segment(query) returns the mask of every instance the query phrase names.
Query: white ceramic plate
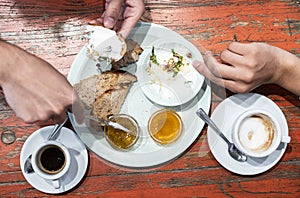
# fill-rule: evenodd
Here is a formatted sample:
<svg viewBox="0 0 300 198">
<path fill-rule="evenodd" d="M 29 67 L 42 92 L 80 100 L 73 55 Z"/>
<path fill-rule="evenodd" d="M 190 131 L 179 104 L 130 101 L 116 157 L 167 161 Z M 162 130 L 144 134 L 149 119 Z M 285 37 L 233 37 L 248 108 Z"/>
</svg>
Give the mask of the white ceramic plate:
<svg viewBox="0 0 300 198">
<path fill-rule="evenodd" d="M 233 128 L 233 124 L 236 118 L 243 112 L 247 110 L 254 109 L 261 109 L 266 110 L 276 116 L 280 122 L 281 129 L 284 136 L 288 136 L 288 126 L 284 115 L 280 109 L 273 101 L 266 97 L 258 94 L 249 93 L 247 94 L 237 94 L 225 99 L 224 101 L 217 106 L 213 113 L 211 117 L 227 138 L 232 142 L 231 133 L 231 129 Z M 254 158 L 248 157 L 248 160 L 245 162 L 239 162 L 235 160 L 231 157 L 227 151 L 228 147 L 224 140 L 220 137 L 209 127 L 208 130 L 208 141 L 210 149 L 216 159 L 223 167 L 232 172 L 242 175 L 254 175 L 262 173 L 268 170 L 274 166 L 281 158 L 285 151 L 287 144 L 282 142 L 276 151 L 267 157 L 261 158 Z"/>
<path fill-rule="evenodd" d="M 71 157 L 71 162 L 70 168 L 66 174 L 62 177 L 61 182 L 61 188 L 55 189 L 51 181 L 46 180 L 35 173 L 26 174 L 24 170 L 24 164 L 29 155 L 32 154 L 37 145 L 47 140 L 48 135 L 49 135 L 53 128 L 53 126 L 48 126 L 38 130 L 31 134 L 24 144 L 21 151 L 20 160 L 20 164 L 22 172 L 26 180 L 36 189 L 45 193 L 54 194 L 62 193 L 67 191 L 75 187 L 81 180 L 85 174 L 87 169 L 88 163 L 88 154 L 85 146 L 78 137 L 73 131 L 67 128 L 63 127 L 59 137 L 58 136 L 57 141 L 65 145 L 69 149 Z"/>
<path fill-rule="evenodd" d="M 126 71 L 133 73 L 137 76 L 138 82 L 134 83 L 126 97 L 124 104 L 122 106 L 121 112 L 133 116 L 138 122 L 141 129 L 141 137 L 136 148 L 127 152 L 117 151 L 110 146 L 103 137 L 103 134 L 91 131 L 86 125 L 78 125 L 73 114 L 70 114 L 71 121 L 77 133 L 89 149 L 105 160 L 114 164 L 130 168 L 146 168 L 160 165 L 170 161 L 176 158 L 186 150 L 195 140 L 199 135 L 202 130 L 204 123 L 201 119 L 197 118 L 195 113 L 197 109 L 201 107 L 208 113 L 211 101 L 211 92 L 210 85 L 202 82 L 200 88 L 195 97 L 184 104 L 176 107 L 171 107 L 182 117 L 184 124 L 184 133 L 178 141 L 168 146 L 162 146 L 155 143 L 151 138 L 147 130 L 147 123 L 150 116 L 153 112 L 164 107 L 154 103 L 146 97 L 142 89 L 144 86 L 148 86 L 147 82 L 140 82 L 141 75 L 138 71 L 142 67 L 143 62 L 148 54 L 143 52 L 140 57 L 139 61 L 135 64 L 129 65 L 126 69 Z M 183 38 L 176 33 L 164 27 L 150 23 L 138 23 L 136 27 L 129 36 L 139 43 L 145 49 L 150 49 L 154 43 L 161 39 L 173 36 L 176 42 L 176 39 L 182 40 Z M 71 67 L 68 78 L 71 84 L 76 83 L 85 78 L 98 73 L 96 63 L 88 59 L 85 54 L 85 46 L 78 54 Z M 186 94 L 196 94 L 192 92 Z"/>
<path fill-rule="evenodd" d="M 166 61 L 172 57 L 172 49 L 176 52 L 183 56 L 187 64 L 183 68 L 174 78 L 172 72 L 167 72 L 163 70 L 161 65 L 159 66 L 152 64 L 151 68 L 149 65 L 150 56 L 152 53 L 152 46 L 147 47 L 144 52 L 142 52 L 146 55 L 142 57 L 141 61 L 142 65 L 137 68 L 137 75 L 140 76 L 139 82 L 143 84 L 142 89 L 145 94 L 149 99 L 157 104 L 165 106 L 177 106 L 185 103 L 191 100 L 200 90 L 204 80 L 204 77 L 200 73 L 196 71 L 192 65 L 193 60 L 203 60 L 201 55 L 197 49 L 191 44 L 187 40 L 174 38 L 170 40 L 160 39 L 153 43 L 155 54 L 159 63 L 161 64 Z"/>
</svg>

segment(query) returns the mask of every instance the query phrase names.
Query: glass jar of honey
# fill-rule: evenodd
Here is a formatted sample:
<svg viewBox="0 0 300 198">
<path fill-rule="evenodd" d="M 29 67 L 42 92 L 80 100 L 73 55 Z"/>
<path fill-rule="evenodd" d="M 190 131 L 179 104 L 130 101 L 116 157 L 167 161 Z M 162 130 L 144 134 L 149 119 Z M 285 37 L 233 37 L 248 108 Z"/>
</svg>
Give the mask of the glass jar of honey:
<svg viewBox="0 0 300 198">
<path fill-rule="evenodd" d="M 111 126 L 107 126 L 104 128 L 105 136 L 105 137 L 107 141 L 112 147 L 116 149 L 125 151 L 133 148 L 133 147 L 137 142 L 139 138 L 140 134 L 140 132 L 138 124 L 136 120 L 132 117 L 128 115 L 124 114 L 119 114 L 117 115 L 113 115 L 109 117 L 109 121 L 115 122 L 121 125 L 129 130 L 129 132 L 124 131 L 120 129 L 117 129 Z"/>
<path fill-rule="evenodd" d="M 148 122 L 148 131 L 153 140 L 160 144 L 164 145 L 169 144 L 174 142 L 181 136 L 183 129 L 183 123 L 181 118 L 178 114 L 178 113 L 173 110 L 165 108 L 155 112 L 150 118 Z"/>
</svg>

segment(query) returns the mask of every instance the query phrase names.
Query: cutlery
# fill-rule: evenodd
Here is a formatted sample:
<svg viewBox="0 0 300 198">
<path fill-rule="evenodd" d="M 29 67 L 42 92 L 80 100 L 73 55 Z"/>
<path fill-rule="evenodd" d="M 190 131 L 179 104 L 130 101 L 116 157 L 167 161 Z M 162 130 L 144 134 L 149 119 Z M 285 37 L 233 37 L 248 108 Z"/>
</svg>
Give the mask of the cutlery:
<svg viewBox="0 0 300 198">
<path fill-rule="evenodd" d="M 98 123 L 102 126 L 110 126 L 116 129 L 118 129 L 128 133 L 130 133 L 130 130 L 118 123 L 103 119 L 98 118 L 90 115 L 85 115 L 85 117 Z"/>
<path fill-rule="evenodd" d="M 201 108 L 197 110 L 196 114 L 206 123 L 228 144 L 228 151 L 231 157 L 240 162 L 244 162 L 247 161 L 247 156 L 239 150 L 238 150 L 234 144 L 227 139 L 221 131 L 205 112 L 202 108 Z"/>
<path fill-rule="evenodd" d="M 64 125 L 68 119 L 68 115 L 65 120 L 60 124 L 56 124 L 53 129 L 51 133 L 49 135 L 47 139 L 48 140 L 54 140 L 59 136 L 61 129 Z"/>
<path fill-rule="evenodd" d="M 24 165 L 24 169 L 25 173 L 29 174 L 34 172 L 31 162 L 31 160 L 32 154 L 30 154 L 28 158 L 26 160 Z"/>
<path fill-rule="evenodd" d="M 48 141 L 50 140 L 54 140 L 59 136 L 61 129 L 68 119 L 68 115 L 67 118 L 60 124 L 56 124 L 53 129 L 49 135 L 47 139 Z M 31 160 L 32 154 L 30 154 L 26 160 L 24 164 L 24 169 L 25 173 L 29 174 L 34 172 L 31 162 Z"/>
</svg>

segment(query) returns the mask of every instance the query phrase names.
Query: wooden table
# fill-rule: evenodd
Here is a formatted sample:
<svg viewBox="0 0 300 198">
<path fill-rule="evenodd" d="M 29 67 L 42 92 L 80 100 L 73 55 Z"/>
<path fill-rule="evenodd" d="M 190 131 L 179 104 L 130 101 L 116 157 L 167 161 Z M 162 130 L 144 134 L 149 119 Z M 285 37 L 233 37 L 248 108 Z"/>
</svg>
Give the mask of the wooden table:
<svg viewBox="0 0 300 198">
<path fill-rule="evenodd" d="M 285 115 L 289 126 L 289 133 L 292 139 L 284 155 L 278 164 L 265 173 L 253 176 L 242 176 L 229 172 L 220 165 L 209 151 L 205 127 L 201 135 L 189 149 L 175 161 L 167 165 L 148 171 L 137 171 L 133 172 L 115 168 L 98 159 L 93 153 L 89 152 L 90 162 L 86 175 L 78 186 L 61 196 L 77 197 L 86 195 L 98 197 L 242 197 L 246 196 L 259 197 L 300 197 L 300 102 L 296 96 L 274 85 L 267 85 L 252 91 L 266 96 L 274 101 L 281 109 Z M 267 43 L 280 47 L 300 56 L 300 3 L 296 0 L 253 1 L 239 0 L 228 0 L 224 1 L 208 0 L 197 1 L 187 0 L 146 0 L 146 11 L 142 20 L 163 25 L 200 44 L 212 51 L 217 55 L 231 42 L 234 34 L 238 36 L 239 41 L 250 42 L 254 41 Z M 67 76 L 71 63 L 85 42 L 82 38 L 85 25 L 91 20 L 100 16 L 103 10 L 104 1 L 90 0 L 55 0 L 45 1 L 25 0 L 21 1 L 5 0 L 0 0 L 0 37 L 19 46 L 47 60 L 61 72 Z M 22 146 L 31 133 L 42 126 L 37 124 L 29 125 L 16 118 L 14 114 L 6 103 L 4 96 L 0 93 L 0 134 L 10 134 L 12 138 L 9 144 L 0 143 L 0 197 L 45 197 L 52 196 L 40 192 L 32 187 L 25 179 L 21 172 L 19 159 Z M 220 88 L 212 84 L 212 98 L 211 113 L 224 97 Z M 233 93 L 227 92 L 226 98 Z M 206 154 L 200 157 L 201 152 Z"/>
</svg>

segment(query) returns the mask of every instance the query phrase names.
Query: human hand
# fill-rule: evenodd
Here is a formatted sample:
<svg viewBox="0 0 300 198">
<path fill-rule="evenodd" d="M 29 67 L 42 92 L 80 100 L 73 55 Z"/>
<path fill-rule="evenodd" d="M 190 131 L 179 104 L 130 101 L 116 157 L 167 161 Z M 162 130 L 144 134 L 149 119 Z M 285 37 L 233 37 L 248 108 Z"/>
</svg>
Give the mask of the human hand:
<svg viewBox="0 0 300 198">
<path fill-rule="evenodd" d="M 115 30 L 116 31 L 121 34 L 125 38 L 129 35 L 131 28 L 132 30 L 135 26 L 135 25 L 140 18 L 143 14 L 145 9 L 143 0 L 106 0 L 105 9 L 101 17 L 91 22 L 91 24 L 97 24 L 104 25 L 104 27 Z"/>
<path fill-rule="evenodd" d="M 73 87 L 68 83 L 67 79 L 48 63 L 45 61 L 33 55 L 28 53 L 17 47 L 0 41 L 1 60 L 0 67 L 0 83 L 7 102 L 12 109 L 17 114 L 15 115 L 28 123 L 33 123 L 39 121 L 45 121 L 51 119 L 58 123 L 65 119 L 67 110 L 71 109 L 73 101 Z"/>
<path fill-rule="evenodd" d="M 276 83 L 280 77 L 281 70 L 279 57 L 286 52 L 276 47 L 263 43 L 255 43 L 245 44 L 234 42 L 229 45 L 227 49 L 222 52 L 220 56 L 222 63 L 219 63 L 213 56 L 211 52 L 206 52 L 204 59 L 205 63 L 197 61 L 193 65 L 198 71 L 212 81 L 234 92 L 243 93 L 250 91 L 259 86 L 268 83 Z"/>
</svg>

